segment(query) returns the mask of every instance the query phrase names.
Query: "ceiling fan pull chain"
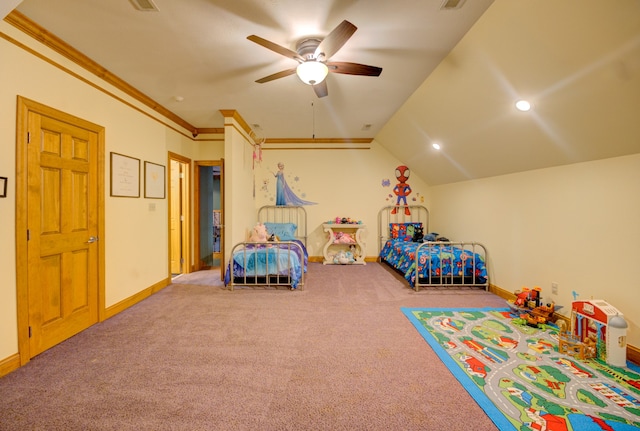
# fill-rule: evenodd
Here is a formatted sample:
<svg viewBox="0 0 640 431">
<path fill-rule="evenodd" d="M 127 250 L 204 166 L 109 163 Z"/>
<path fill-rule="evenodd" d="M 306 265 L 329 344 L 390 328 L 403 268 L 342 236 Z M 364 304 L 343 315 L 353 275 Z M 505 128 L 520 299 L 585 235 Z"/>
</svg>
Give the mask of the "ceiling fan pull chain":
<svg viewBox="0 0 640 431">
<path fill-rule="evenodd" d="M 311 103 L 312 109 L 312 139 L 315 140 L 315 108 L 313 100 Z"/>
</svg>

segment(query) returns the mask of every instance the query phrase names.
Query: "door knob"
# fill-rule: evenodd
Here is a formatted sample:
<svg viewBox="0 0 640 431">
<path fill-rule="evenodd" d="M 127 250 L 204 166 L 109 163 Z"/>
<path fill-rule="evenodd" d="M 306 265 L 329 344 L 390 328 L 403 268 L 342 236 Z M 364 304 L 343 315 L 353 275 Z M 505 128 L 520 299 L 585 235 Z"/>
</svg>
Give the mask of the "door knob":
<svg viewBox="0 0 640 431">
<path fill-rule="evenodd" d="M 95 236 L 91 236 L 87 242 L 88 243 L 94 243 L 94 242 L 98 241 L 99 238 Z"/>
</svg>

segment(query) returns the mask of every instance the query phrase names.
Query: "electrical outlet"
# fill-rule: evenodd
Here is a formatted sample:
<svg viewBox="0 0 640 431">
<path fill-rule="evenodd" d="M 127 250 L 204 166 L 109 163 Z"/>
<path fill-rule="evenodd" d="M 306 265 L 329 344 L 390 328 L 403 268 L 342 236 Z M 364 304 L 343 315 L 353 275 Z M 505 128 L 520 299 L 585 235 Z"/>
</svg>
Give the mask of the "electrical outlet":
<svg viewBox="0 0 640 431">
<path fill-rule="evenodd" d="M 551 292 L 553 295 L 557 295 L 558 293 L 558 283 L 554 282 L 552 282 L 551 285 Z"/>
</svg>

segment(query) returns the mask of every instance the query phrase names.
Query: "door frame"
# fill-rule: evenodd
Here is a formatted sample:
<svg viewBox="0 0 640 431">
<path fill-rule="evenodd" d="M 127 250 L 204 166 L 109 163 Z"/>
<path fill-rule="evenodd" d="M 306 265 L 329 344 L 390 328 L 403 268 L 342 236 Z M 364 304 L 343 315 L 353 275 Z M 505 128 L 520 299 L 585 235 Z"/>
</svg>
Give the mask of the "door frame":
<svg viewBox="0 0 640 431">
<path fill-rule="evenodd" d="M 183 219 L 181 226 L 181 235 L 182 239 L 181 258 L 184 264 L 182 266 L 182 275 L 192 271 L 191 258 L 191 218 L 190 214 L 191 202 L 191 159 L 169 151 L 168 154 L 167 165 L 168 177 L 167 181 L 168 187 L 168 203 L 167 207 L 168 215 L 167 223 L 168 243 L 167 255 L 168 263 L 168 276 L 170 280 L 172 276 L 171 265 L 171 205 L 172 199 L 171 174 L 171 162 L 174 161 L 186 166 L 184 180 L 181 185 L 181 211 Z"/>
<path fill-rule="evenodd" d="M 28 223 L 27 211 L 28 163 L 27 151 L 28 141 L 28 117 L 30 111 L 81 127 L 96 133 L 98 157 L 97 176 L 98 189 L 97 194 L 98 236 L 101 240 L 97 242 L 98 264 L 98 290 L 97 294 L 98 302 L 98 323 L 106 319 L 105 298 L 105 190 L 105 128 L 80 118 L 18 95 L 17 99 L 16 144 L 16 217 L 15 223 L 16 239 L 16 295 L 18 334 L 18 353 L 21 367 L 31 360 L 29 335 L 28 260 L 28 241 L 27 237 Z"/>
<path fill-rule="evenodd" d="M 196 161 L 194 168 L 194 220 L 194 254 L 199 257 L 195 261 L 195 271 L 201 269 L 200 264 L 200 208 L 200 167 L 220 166 L 220 208 L 221 214 L 220 239 L 220 253 L 221 281 L 224 277 L 224 273 L 225 261 L 224 257 L 225 231 L 224 225 L 225 221 L 224 200 L 224 159 L 219 160 L 205 161 Z"/>
</svg>

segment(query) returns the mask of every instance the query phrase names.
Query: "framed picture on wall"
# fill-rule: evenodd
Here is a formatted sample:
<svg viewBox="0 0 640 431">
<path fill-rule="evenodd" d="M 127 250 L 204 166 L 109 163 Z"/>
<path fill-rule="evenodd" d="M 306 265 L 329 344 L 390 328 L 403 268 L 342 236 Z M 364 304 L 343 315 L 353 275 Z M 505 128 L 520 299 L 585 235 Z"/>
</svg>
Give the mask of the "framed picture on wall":
<svg viewBox="0 0 640 431">
<path fill-rule="evenodd" d="M 8 178 L 6 177 L 0 177 L 0 198 L 5 198 L 7 195 L 7 188 Z"/>
<path fill-rule="evenodd" d="M 135 158 L 112 152 L 111 155 L 111 196 L 118 197 L 132 197 L 136 198 L 140 197 L 140 160 Z"/>
<path fill-rule="evenodd" d="M 145 191 L 143 196 L 146 198 L 161 199 L 165 199 L 165 166 L 146 161 L 144 163 Z"/>
</svg>

